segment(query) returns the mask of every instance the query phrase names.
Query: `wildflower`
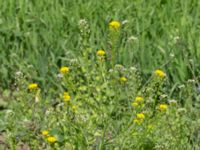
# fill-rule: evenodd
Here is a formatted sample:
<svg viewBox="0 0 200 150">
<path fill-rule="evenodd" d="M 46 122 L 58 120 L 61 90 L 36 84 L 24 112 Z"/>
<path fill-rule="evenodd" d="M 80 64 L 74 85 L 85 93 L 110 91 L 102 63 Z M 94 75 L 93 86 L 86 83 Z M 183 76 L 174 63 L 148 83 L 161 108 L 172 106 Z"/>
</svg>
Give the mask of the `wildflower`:
<svg viewBox="0 0 200 150">
<path fill-rule="evenodd" d="M 57 77 L 60 79 L 63 78 L 63 74 L 59 73 L 58 75 L 57 73 Z"/>
<path fill-rule="evenodd" d="M 136 72 L 138 70 L 134 67 L 130 67 L 130 71 L 132 72 Z"/>
<path fill-rule="evenodd" d="M 54 136 L 49 136 L 47 139 L 47 141 L 51 143 L 55 143 L 57 140 L 58 139 Z"/>
<path fill-rule="evenodd" d="M 69 67 L 61 67 L 60 69 L 60 73 L 63 74 L 65 74 L 69 72 Z"/>
<path fill-rule="evenodd" d="M 23 73 L 20 71 L 18 71 L 15 73 L 16 77 L 16 78 L 20 78 L 23 77 Z"/>
<path fill-rule="evenodd" d="M 104 55 L 105 57 L 105 53 L 106 54 L 104 50 L 98 50 L 97 52 L 97 56 L 103 57 Z"/>
<path fill-rule="evenodd" d="M 177 110 L 177 114 L 182 115 L 186 113 L 188 111 L 184 108 L 180 108 Z"/>
<path fill-rule="evenodd" d="M 195 83 L 195 79 L 188 79 L 187 82 L 190 83 Z M 192 59 L 192 61 L 193 61 L 193 60 Z"/>
<path fill-rule="evenodd" d="M 29 91 L 34 90 L 38 88 L 38 84 L 34 83 L 30 84 L 29 83 L 28 89 L 31 90 Z"/>
<path fill-rule="evenodd" d="M 81 19 L 79 22 L 79 26 L 83 28 L 86 26 L 87 26 L 88 23 L 87 22 L 85 19 Z"/>
<path fill-rule="evenodd" d="M 168 106 L 169 105 L 164 104 L 160 104 L 159 106 L 159 110 L 163 111 L 167 110 Z"/>
<path fill-rule="evenodd" d="M 139 103 L 143 101 L 145 99 L 143 97 L 139 96 L 138 95 L 135 99 L 135 102 Z"/>
<path fill-rule="evenodd" d="M 135 123 L 139 125 L 142 123 L 145 117 L 146 116 L 142 113 L 140 113 L 136 115 L 138 116 L 132 121 Z"/>
<path fill-rule="evenodd" d="M 49 135 L 49 131 L 45 130 L 43 130 L 42 133 L 43 136 L 48 136 Z"/>
<path fill-rule="evenodd" d="M 137 107 L 138 105 L 138 103 L 137 102 L 133 102 L 132 105 L 133 107 Z"/>
<path fill-rule="evenodd" d="M 113 21 L 109 23 L 109 29 L 119 29 L 120 27 L 120 22 L 118 21 Z"/>
<path fill-rule="evenodd" d="M 143 113 L 139 113 L 138 115 L 137 113 L 137 119 L 141 120 L 145 119 L 145 115 Z"/>
<path fill-rule="evenodd" d="M 177 103 L 177 101 L 175 100 L 169 100 L 169 104 L 174 105 L 178 104 Z"/>
<path fill-rule="evenodd" d="M 166 75 L 163 71 L 158 69 L 158 70 L 155 71 L 155 75 L 161 78 L 164 78 Z"/>
<path fill-rule="evenodd" d="M 133 41 L 134 42 L 138 41 L 138 38 L 134 36 L 130 36 L 127 41 L 129 42 Z"/>
<path fill-rule="evenodd" d="M 75 59 L 70 59 L 69 64 L 70 62 L 71 67 L 72 66 L 78 65 L 79 61 L 78 63 L 78 59 L 74 58 Z"/>
<path fill-rule="evenodd" d="M 127 80 L 127 78 L 125 77 L 121 77 L 120 80 L 122 82 L 126 82 Z"/>
<path fill-rule="evenodd" d="M 138 113 L 136 118 L 132 121 L 135 121 L 133 122 L 139 125 L 144 121 L 145 117 L 146 116 L 142 113 Z"/>
<path fill-rule="evenodd" d="M 130 21 L 126 20 L 123 20 L 122 23 L 122 25 L 124 25 L 128 23 Z"/>
<path fill-rule="evenodd" d="M 114 67 L 115 70 L 116 68 L 116 70 L 121 72 L 125 70 L 125 67 L 124 66 L 120 64 L 116 64 Z"/>
<path fill-rule="evenodd" d="M 68 92 L 64 92 L 63 97 L 63 98 L 65 102 L 69 102 L 71 98 Z"/>
</svg>

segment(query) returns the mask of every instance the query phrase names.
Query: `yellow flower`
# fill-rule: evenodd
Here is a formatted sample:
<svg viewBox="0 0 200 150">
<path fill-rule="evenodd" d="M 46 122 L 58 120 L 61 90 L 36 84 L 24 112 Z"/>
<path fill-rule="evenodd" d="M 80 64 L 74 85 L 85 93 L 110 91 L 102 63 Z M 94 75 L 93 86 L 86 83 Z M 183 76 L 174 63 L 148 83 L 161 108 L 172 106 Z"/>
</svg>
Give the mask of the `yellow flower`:
<svg viewBox="0 0 200 150">
<path fill-rule="evenodd" d="M 155 71 L 155 75 L 161 78 L 164 78 L 166 75 L 163 71 L 158 69 L 158 70 Z"/>
<path fill-rule="evenodd" d="M 49 135 L 49 131 L 45 130 L 43 131 L 42 132 L 43 137 L 44 136 L 48 136 Z"/>
<path fill-rule="evenodd" d="M 139 96 L 138 95 L 135 99 L 135 102 L 139 103 L 143 101 L 145 99 L 143 97 Z"/>
<path fill-rule="evenodd" d="M 145 117 L 146 116 L 142 113 L 137 114 L 137 117 L 133 120 L 134 122 L 135 123 L 139 125 L 144 121 Z"/>
<path fill-rule="evenodd" d="M 138 105 L 138 103 L 137 102 L 133 102 L 132 105 L 133 107 L 137 107 Z"/>
<path fill-rule="evenodd" d="M 164 104 L 160 104 L 159 106 L 159 110 L 163 111 L 167 110 L 168 106 L 169 105 Z"/>
<path fill-rule="evenodd" d="M 47 139 L 47 141 L 51 143 L 55 143 L 57 140 L 57 138 L 53 136 L 49 136 Z"/>
<path fill-rule="evenodd" d="M 125 77 L 121 77 L 120 80 L 122 82 L 126 82 L 127 80 L 127 78 Z"/>
<path fill-rule="evenodd" d="M 97 52 L 97 56 L 103 57 L 104 55 L 105 57 L 105 53 L 106 54 L 104 50 L 98 50 Z"/>
<path fill-rule="evenodd" d="M 65 102 L 69 102 L 71 98 L 68 92 L 64 92 L 63 97 L 63 98 Z"/>
<path fill-rule="evenodd" d="M 30 84 L 29 83 L 28 89 L 30 90 L 34 90 L 38 88 L 38 84 L 34 83 Z"/>
<path fill-rule="evenodd" d="M 69 72 L 69 67 L 61 67 L 60 69 L 60 73 L 63 74 L 65 74 Z"/>
<path fill-rule="evenodd" d="M 113 21 L 109 23 L 109 29 L 119 29 L 120 27 L 120 22 L 118 21 Z"/>
<path fill-rule="evenodd" d="M 138 115 L 137 113 L 137 119 L 141 120 L 145 119 L 145 115 L 143 113 L 139 113 Z"/>
</svg>

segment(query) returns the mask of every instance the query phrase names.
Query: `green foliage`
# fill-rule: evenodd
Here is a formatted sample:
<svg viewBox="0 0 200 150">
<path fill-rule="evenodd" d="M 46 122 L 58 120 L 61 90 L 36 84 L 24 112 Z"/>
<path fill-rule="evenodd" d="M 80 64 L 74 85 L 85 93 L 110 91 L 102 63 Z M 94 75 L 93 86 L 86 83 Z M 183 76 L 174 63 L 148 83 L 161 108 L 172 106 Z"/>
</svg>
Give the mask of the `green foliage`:
<svg viewBox="0 0 200 150">
<path fill-rule="evenodd" d="M 199 43 L 199 29 L 200 21 L 198 12 L 200 5 L 199 1 L 157 0 L 148 1 L 140 0 L 130 1 L 118 0 L 114 1 L 110 0 L 75 0 L 29 0 L 10 0 L 6 1 L 0 0 L 0 81 L 1 85 L 0 92 L 0 139 L 3 143 L 0 148 L 6 146 L 10 149 L 14 149 L 30 147 L 32 149 L 103 149 L 136 149 L 140 150 L 199 149 L 200 98 L 199 81 L 200 66 L 198 62 L 200 58 Z M 119 21 L 120 26 L 111 28 L 110 21 Z M 69 67 L 69 71 L 64 72 L 60 69 L 64 66 Z M 48 136 L 41 132 L 46 130 L 48 131 Z M 154 70 L 160 69 L 158 75 Z M 36 87 L 30 85 L 36 82 Z M 105 53 L 98 53 L 98 49 Z"/>
<path fill-rule="evenodd" d="M 141 67 L 143 72 L 149 74 L 156 68 L 165 67 L 173 83 L 180 82 L 190 78 L 198 78 L 199 66 L 198 60 L 200 59 L 199 44 L 199 26 L 200 22 L 198 10 L 200 5 L 197 0 L 193 1 L 183 1 L 173 0 L 165 1 L 161 0 L 145 1 L 126 1 L 118 0 L 114 2 L 110 0 L 96 1 L 89 0 L 86 4 L 84 0 L 70 1 L 66 1 L 62 0 L 58 1 L 53 0 L 33 1 L 27 1 L 23 0 L 15 1 L 14 0 L 6 1 L 0 0 L 1 9 L 0 14 L 0 65 L 1 63 L 0 79 L 2 86 L 6 87 L 10 83 L 12 83 L 13 75 L 18 70 L 23 70 L 30 74 L 31 72 L 28 66 L 31 65 L 36 69 L 38 76 L 42 78 L 43 86 L 49 82 L 53 85 L 48 76 L 54 72 L 56 66 L 60 66 L 66 59 L 80 52 L 80 46 L 83 42 L 80 38 L 78 23 L 81 19 L 86 19 L 89 24 L 89 44 L 90 48 L 93 52 L 100 47 L 104 49 L 109 49 L 108 40 L 108 32 L 107 25 L 113 19 L 123 22 L 122 26 L 121 37 L 114 47 L 117 54 L 117 62 L 124 65 L 129 66 L 136 64 Z M 36 76 L 34 80 L 40 80 Z"/>
</svg>

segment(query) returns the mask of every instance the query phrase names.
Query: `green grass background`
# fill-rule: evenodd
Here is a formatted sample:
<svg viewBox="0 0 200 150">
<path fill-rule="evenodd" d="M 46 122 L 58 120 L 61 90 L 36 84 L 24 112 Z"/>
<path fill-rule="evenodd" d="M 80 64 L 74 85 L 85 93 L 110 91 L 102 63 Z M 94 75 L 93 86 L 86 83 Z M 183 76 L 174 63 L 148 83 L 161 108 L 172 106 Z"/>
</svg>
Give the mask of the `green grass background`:
<svg viewBox="0 0 200 150">
<path fill-rule="evenodd" d="M 78 26 L 79 19 L 86 19 L 89 23 L 91 32 L 90 37 L 90 47 L 95 53 L 97 49 L 107 49 L 108 31 L 108 24 L 111 20 L 128 21 L 125 25 L 122 25 L 121 36 L 118 46 L 118 63 L 128 66 L 136 66 L 140 68 L 144 74 L 148 75 L 155 69 L 160 68 L 165 70 L 172 83 L 179 83 L 191 78 L 197 79 L 200 72 L 200 65 L 199 61 L 200 57 L 200 0 L 186 0 L 182 1 L 176 0 L 150 0 L 152 1 L 139 0 L 83 0 L 0 0 L 0 79 L 1 88 L 7 88 L 12 84 L 16 71 L 20 70 L 30 75 L 35 80 L 46 86 L 54 83 L 50 76 L 55 73 L 59 67 L 65 63 L 67 59 L 76 57 L 80 52 L 80 32 Z M 129 41 L 133 35 L 138 40 Z M 34 68 L 36 70 L 35 74 L 31 73 Z"/>
<path fill-rule="evenodd" d="M 53 117 L 46 118 L 43 109 L 53 108 L 56 103 L 60 103 L 60 95 L 63 90 L 73 90 L 74 87 L 86 87 L 87 92 L 84 93 L 79 89 L 75 92 L 72 103 L 79 102 L 84 105 L 80 108 L 80 112 L 87 115 L 92 118 L 90 126 L 80 122 L 83 126 L 76 124 L 70 120 L 71 114 L 68 119 L 63 118 L 63 125 L 69 124 L 64 133 L 79 133 L 74 136 L 67 135 L 66 138 L 73 137 L 72 143 L 78 147 L 84 146 L 89 142 L 84 140 L 91 137 L 82 133 L 95 133 L 98 128 L 103 132 L 108 129 L 103 125 L 108 124 L 116 135 L 114 148 L 119 142 L 124 147 L 129 146 L 127 142 L 137 147 L 138 143 L 140 144 L 146 143 L 145 139 L 157 145 L 157 140 L 173 145 L 166 135 L 170 128 L 168 122 L 177 127 L 173 129 L 171 136 L 175 139 L 174 146 L 180 147 L 186 143 L 188 147 L 199 147 L 199 112 L 200 108 L 199 95 L 195 84 L 199 85 L 200 77 L 200 0 L 154 0 L 0 0 L 0 100 L 4 105 L 0 104 L 0 127 L 0 139 L 5 132 L 8 137 L 14 137 L 8 145 L 18 145 L 12 141 L 16 135 L 22 135 L 26 142 L 33 144 L 29 139 L 33 138 L 40 139 L 40 135 L 35 134 L 27 127 L 24 128 L 19 122 L 26 123 L 27 121 L 23 118 L 28 118 L 31 123 L 36 123 L 38 130 L 47 128 L 46 123 L 51 129 L 59 127 L 48 120 L 55 120 L 59 118 L 56 110 Z M 118 86 L 113 82 L 113 89 L 108 89 L 110 85 L 104 84 L 95 78 L 99 70 L 94 68 L 88 74 L 84 72 L 93 66 L 99 65 L 88 63 L 95 63 L 98 61 L 90 61 L 81 56 L 84 52 L 91 50 L 93 55 L 90 59 L 95 59 L 96 51 L 100 49 L 106 50 L 106 54 L 110 49 L 109 44 L 109 30 L 108 25 L 111 20 L 117 20 L 121 22 L 120 35 L 119 40 L 116 45 L 117 59 L 117 63 L 124 65 L 127 69 L 131 66 L 137 67 L 139 71 L 133 79 L 136 79 L 135 83 L 128 78 L 130 89 L 125 89 L 125 94 L 123 93 L 124 87 Z M 141 85 L 149 94 L 145 100 L 153 100 L 157 101 L 157 97 L 161 94 L 163 102 L 172 98 L 177 100 L 178 104 L 177 110 L 173 110 L 170 103 L 170 110 L 175 111 L 171 120 L 156 118 L 155 122 L 159 127 L 154 136 L 146 137 L 147 133 L 141 131 L 139 126 L 137 133 L 141 133 L 139 140 L 135 142 L 129 132 L 127 122 L 132 122 L 133 115 L 131 106 L 127 102 L 131 103 L 136 95 Z M 81 69 L 79 68 L 71 74 L 70 84 L 63 83 L 58 81 L 57 75 L 61 66 L 69 66 L 70 59 L 79 58 L 78 62 L 87 62 L 80 65 Z M 155 69 L 162 69 L 167 75 L 167 85 L 160 91 L 156 91 L 153 84 L 147 84 L 152 80 L 151 76 Z M 84 19 L 89 23 L 90 35 L 87 45 L 87 49 L 83 49 L 79 25 L 80 19 Z M 37 94 L 28 92 L 27 87 L 29 83 L 37 83 L 40 89 Z M 182 107 L 187 111 L 184 116 L 176 119 L 177 113 L 180 111 Z M 107 144 L 103 137 L 98 146 L 102 150 Z M 24 73 L 23 79 L 17 78 L 15 73 L 19 71 Z M 32 104 L 36 101 L 36 95 L 41 99 L 41 103 Z M 16 116 L 8 116 L 9 111 L 16 113 Z M 35 107 L 38 113 L 32 113 L 32 107 Z M 148 106 L 143 110 L 155 110 Z M 83 71 L 83 78 L 88 76 L 87 80 L 80 78 Z M 195 79 L 195 82 L 188 82 L 188 79 Z M 144 84 L 140 85 L 140 75 L 142 75 L 141 79 Z M 107 115 L 104 123 L 104 110 Z M 151 94 L 151 90 L 157 92 L 155 95 Z M 94 111 L 94 118 L 89 110 Z M 117 75 L 113 73 L 113 79 Z M 129 109 L 127 114 L 125 108 Z M 146 119 L 148 122 L 148 111 Z M 69 70 L 73 72 L 73 67 Z M 100 124 L 96 119 L 100 119 Z M 162 125 L 163 121 L 167 124 Z M 64 110 L 59 112 L 63 114 Z M 127 73 L 131 73 L 130 69 Z M 102 102 L 100 106 L 98 102 Z M 76 132 L 72 131 L 76 128 Z M 112 143 L 108 146 L 112 147 Z M 167 93 L 167 95 L 161 93 Z"/>
</svg>

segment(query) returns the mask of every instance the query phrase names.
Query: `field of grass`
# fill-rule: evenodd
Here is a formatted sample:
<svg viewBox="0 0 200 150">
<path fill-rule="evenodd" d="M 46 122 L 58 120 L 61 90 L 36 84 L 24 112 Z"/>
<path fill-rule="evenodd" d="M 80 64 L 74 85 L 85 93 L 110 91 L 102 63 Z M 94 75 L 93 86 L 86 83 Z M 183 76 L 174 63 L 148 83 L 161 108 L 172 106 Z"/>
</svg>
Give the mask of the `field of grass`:
<svg viewBox="0 0 200 150">
<path fill-rule="evenodd" d="M 106 150 L 200 150 L 200 144 L 200 51 L 200 1 L 196 0 L 153 0 L 149 1 L 141 0 L 47 0 L 0 0 L 0 126 L 0 149 L 45 150 Z"/>
</svg>

